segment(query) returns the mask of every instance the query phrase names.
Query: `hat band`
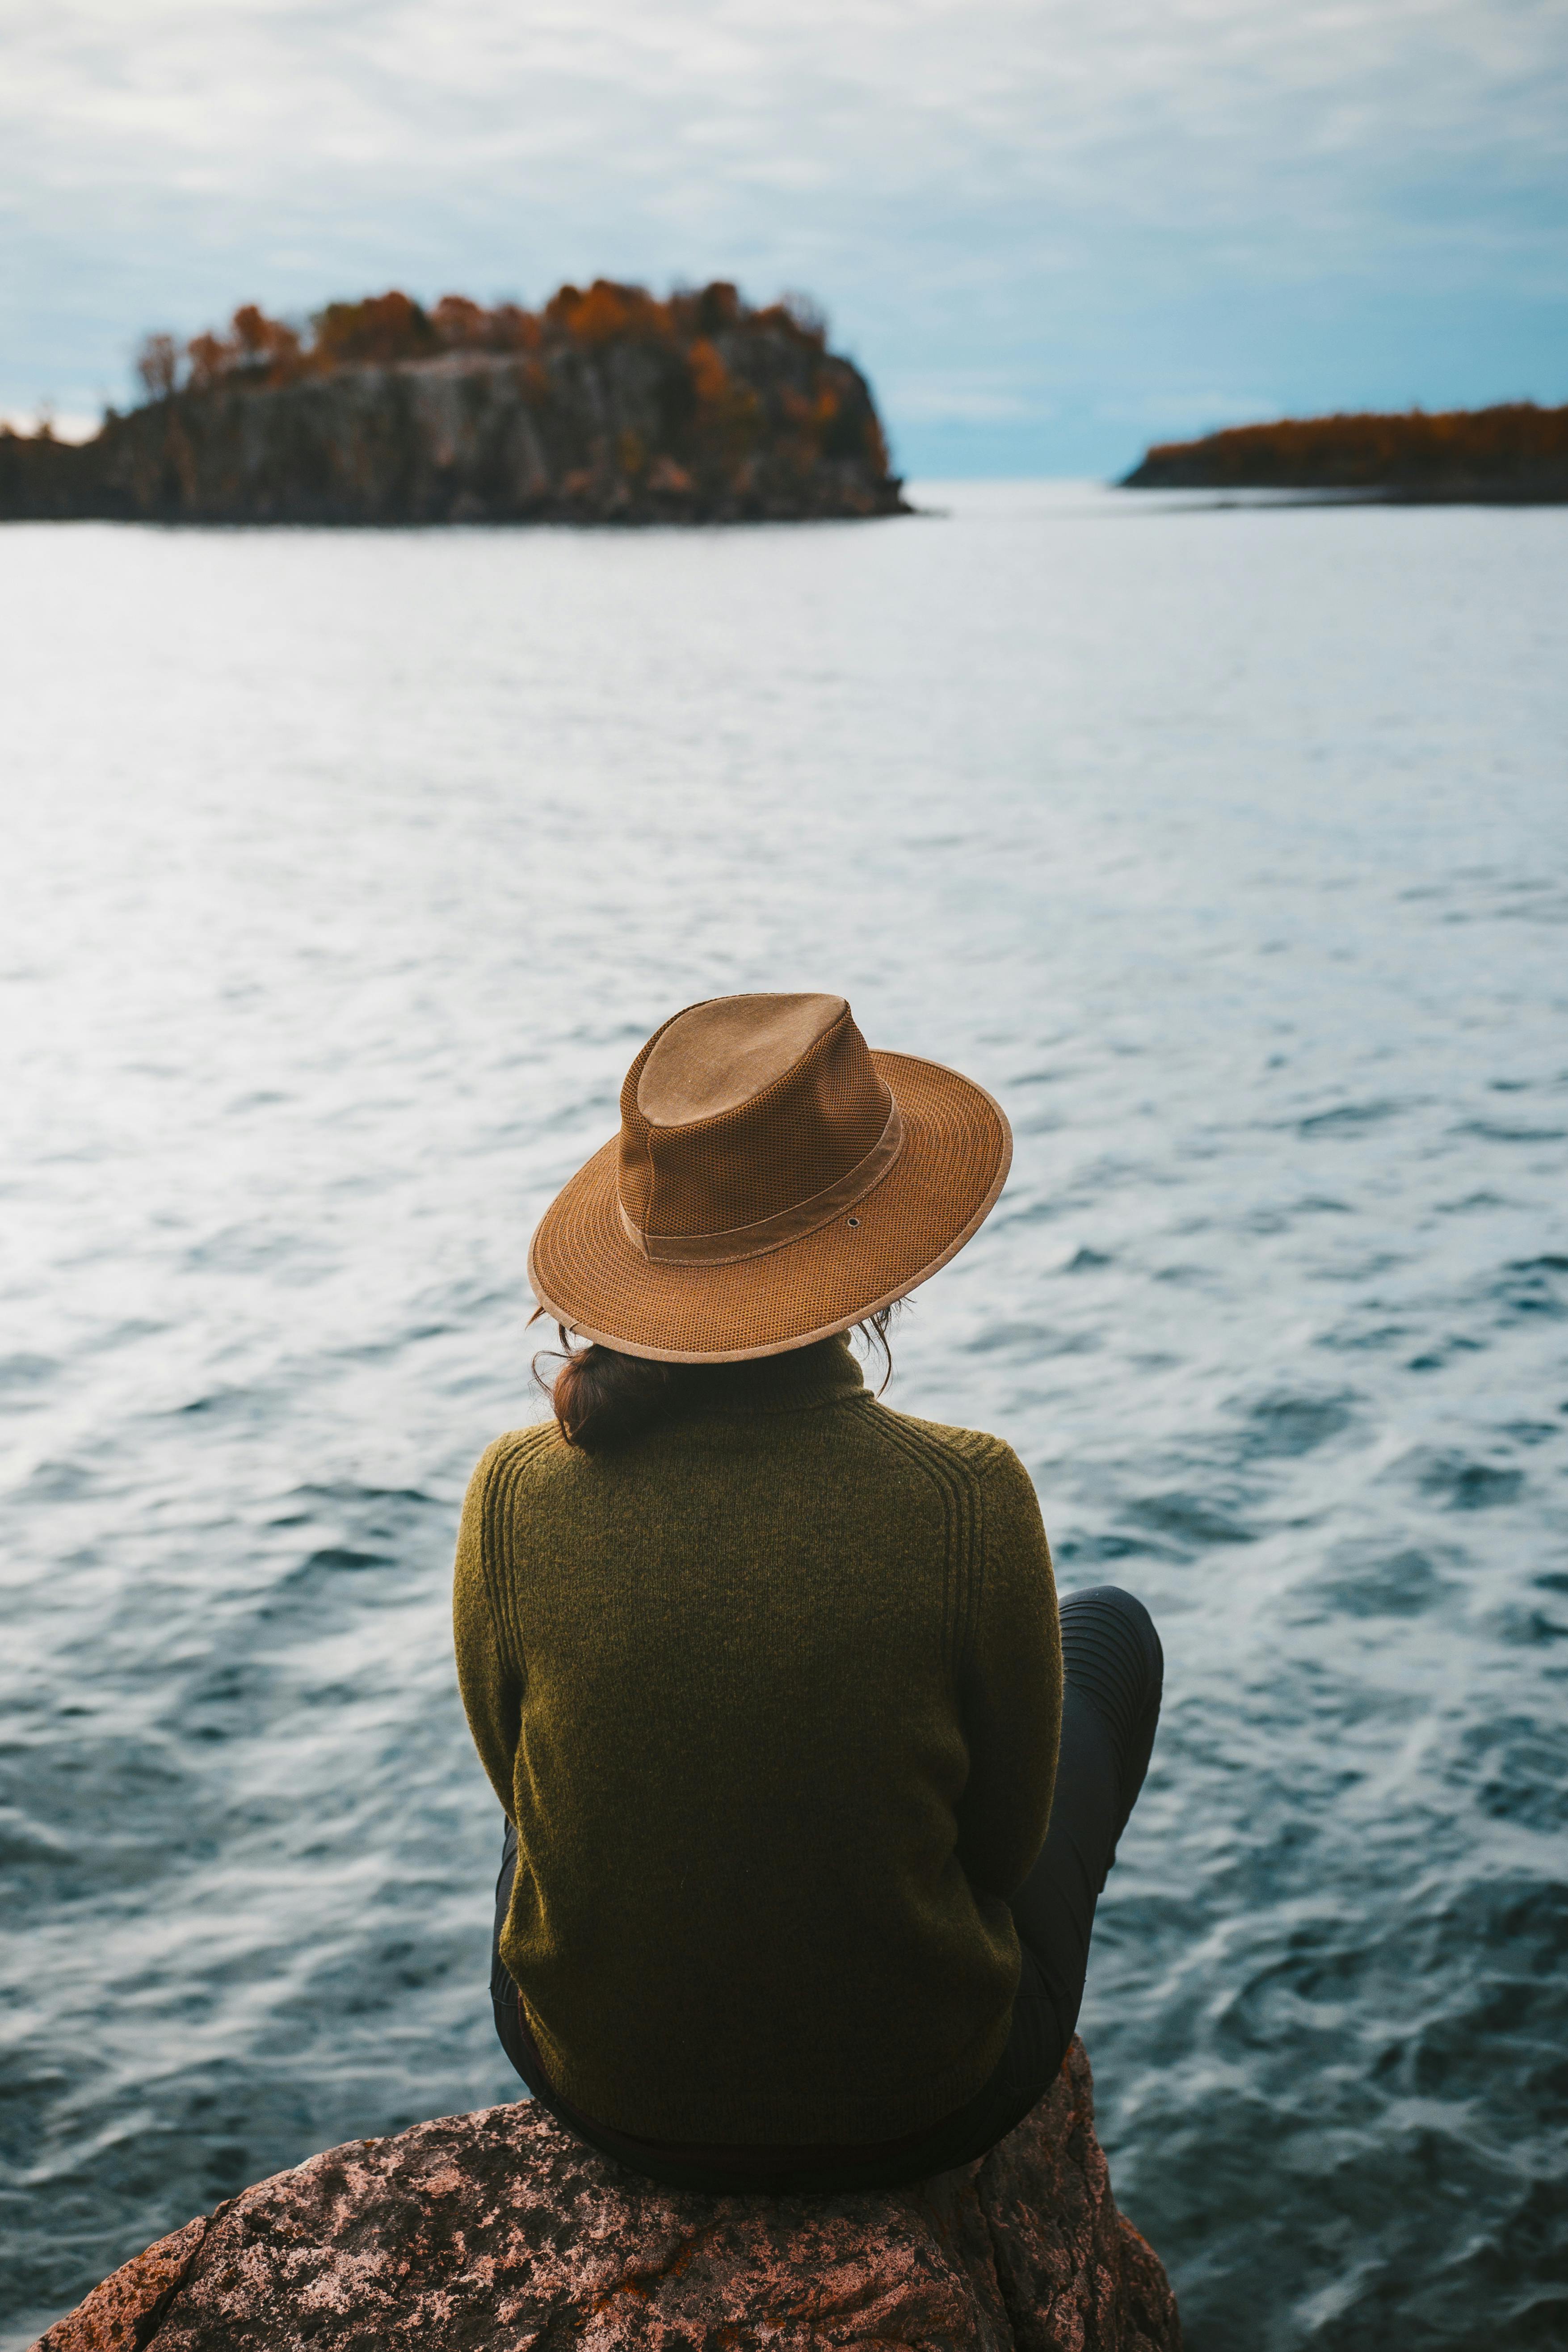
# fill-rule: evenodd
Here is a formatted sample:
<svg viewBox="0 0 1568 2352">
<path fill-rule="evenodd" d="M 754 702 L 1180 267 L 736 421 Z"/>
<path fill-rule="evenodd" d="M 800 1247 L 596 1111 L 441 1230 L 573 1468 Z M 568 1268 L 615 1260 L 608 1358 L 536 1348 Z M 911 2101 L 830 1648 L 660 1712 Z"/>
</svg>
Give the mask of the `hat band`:
<svg viewBox="0 0 1568 2352">
<path fill-rule="evenodd" d="M 898 1160 L 904 1141 L 903 1125 L 896 1099 L 890 1098 L 889 1116 L 881 1135 L 870 1152 L 839 1179 L 810 1199 L 749 1225 L 720 1233 L 680 1235 L 648 1234 L 636 1224 L 616 1195 L 622 1228 L 635 1247 L 649 1261 L 713 1265 L 757 1256 L 819 1229 L 835 1214 L 850 1207 L 866 1195 Z"/>
</svg>

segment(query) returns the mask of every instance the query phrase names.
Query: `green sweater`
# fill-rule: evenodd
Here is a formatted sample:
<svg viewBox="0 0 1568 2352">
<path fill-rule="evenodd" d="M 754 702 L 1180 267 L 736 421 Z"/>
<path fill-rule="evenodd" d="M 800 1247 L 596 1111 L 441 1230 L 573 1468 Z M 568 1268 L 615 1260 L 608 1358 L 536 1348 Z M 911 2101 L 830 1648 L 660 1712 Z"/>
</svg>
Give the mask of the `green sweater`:
<svg viewBox="0 0 1568 2352">
<path fill-rule="evenodd" d="M 459 1683 L 475 1746 L 520 1841 L 520 1865 L 500 1945 L 553 2086 L 589 2117 L 641 2138 L 717 2144 L 866 2144 L 918 2131 L 963 2104 L 994 2068 L 1006 2040 L 1020 1963 L 1007 1900 L 1037 1856 L 1049 1814 L 1059 1733 L 1061 1666 L 1051 1564 L 1035 1493 L 1014 1452 L 994 1437 L 896 1414 L 870 1397 L 845 1339 L 700 1375 L 679 1418 L 596 1457 L 566 1446 L 552 1422 L 502 1436 L 480 1459 L 465 1503 L 456 1565 L 455 1630 Z"/>
</svg>

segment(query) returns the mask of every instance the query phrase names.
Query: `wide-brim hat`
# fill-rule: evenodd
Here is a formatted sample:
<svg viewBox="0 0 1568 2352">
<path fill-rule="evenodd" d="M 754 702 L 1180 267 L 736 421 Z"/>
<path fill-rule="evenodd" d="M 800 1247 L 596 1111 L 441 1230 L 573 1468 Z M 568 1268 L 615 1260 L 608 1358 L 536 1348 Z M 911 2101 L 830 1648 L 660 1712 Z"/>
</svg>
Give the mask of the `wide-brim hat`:
<svg viewBox="0 0 1568 2352">
<path fill-rule="evenodd" d="M 912 1055 L 868 1049 L 842 997 L 812 993 L 724 996 L 687 1007 L 658 1029 L 633 1062 L 621 1093 L 621 1128 L 563 1187 L 537 1226 L 529 1253 L 529 1276 L 542 1309 L 569 1330 L 628 1354 L 679 1363 L 737 1360 L 781 1353 L 843 1330 L 907 1294 L 949 1261 L 979 1227 L 1001 1192 L 1012 1160 L 1007 1118 L 987 1090 L 951 1069 Z"/>
</svg>

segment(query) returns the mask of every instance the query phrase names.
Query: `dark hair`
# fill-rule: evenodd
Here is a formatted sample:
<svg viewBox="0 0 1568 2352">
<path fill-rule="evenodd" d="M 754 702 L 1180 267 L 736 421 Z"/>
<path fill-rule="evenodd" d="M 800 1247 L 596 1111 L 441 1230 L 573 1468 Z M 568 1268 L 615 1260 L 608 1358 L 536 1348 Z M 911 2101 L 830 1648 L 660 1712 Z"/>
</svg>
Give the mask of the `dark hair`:
<svg viewBox="0 0 1568 2352">
<path fill-rule="evenodd" d="M 743 1379 L 753 1359 L 728 1366 L 666 1362 L 633 1356 L 595 1341 L 574 1349 L 565 1328 L 558 1325 L 562 1352 L 543 1351 L 533 1360 L 533 1378 L 549 1397 L 564 1442 L 591 1454 L 634 1438 L 678 1408 L 682 1395 L 700 1384 L 711 1393 L 716 1377 L 731 1372 Z M 878 1394 L 885 1388 L 892 1370 L 888 1331 L 899 1301 L 861 1320 L 855 1328 L 870 1349 L 879 1349 L 885 1367 Z M 553 1359 L 559 1367 L 552 1376 L 540 1368 Z"/>
</svg>

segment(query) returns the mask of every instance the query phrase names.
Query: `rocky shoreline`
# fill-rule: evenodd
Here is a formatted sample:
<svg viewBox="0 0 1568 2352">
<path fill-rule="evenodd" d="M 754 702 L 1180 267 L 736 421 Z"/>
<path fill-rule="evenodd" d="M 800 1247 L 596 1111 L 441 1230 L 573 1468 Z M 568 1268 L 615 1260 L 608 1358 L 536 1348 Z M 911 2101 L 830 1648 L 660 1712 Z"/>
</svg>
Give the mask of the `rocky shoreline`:
<svg viewBox="0 0 1568 2352">
<path fill-rule="evenodd" d="M 151 397 L 82 445 L 0 432 L 0 520 L 111 520 L 214 524 L 689 523 L 862 518 L 907 512 L 868 383 L 853 363 L 827 350 L 825 331 L 805 306 L 751 310 L 727 283 L 658 302 L 641 289 L 598 282 L 584 294 L 567 287 L 537 314 L 447 298 L 429 314 L 399 294 L 328 308 L 310 341 L 253 309 L 238 310 L 226 335 L 196 337 L 181 354 L 166 338 L 150 338 L 141 366 Z"/>
<path fill-rule="evenodd" d="M 1545 409 L 1527 401 L 1475 411 L 1349 414 L 1231 428 L 1192 441 L 1153 446 L 1120 487 L 1155 489 L 1268 490 L 1405 504 L 1554 504 L 1568 501 L 1568 406 Z"/>
<path fill-rule="evenodd" d="M 582 2343 L 605 2352 L 764 2347 L 775 2352 L 1181 2352 L 1176 2303 L 1158 2257 L 1116 2208 L 1094 2126 L 1092 2076 L 1082 2043 L 1075 2040 L 1054 2087 L 1017 2128 L 977 2163 L 903 2189 L 816 2199 L 709 2196 L 653 2187 L 575 2140 L 535 2103 L 521 2101 L 337 2148 L 250 2189 L 164 2239 L 112 2275 L 40 2338 L 33 2352 L 361 2352 L 372 2346 L 439 2352 L 508 2352 Z"/>
</svg>

